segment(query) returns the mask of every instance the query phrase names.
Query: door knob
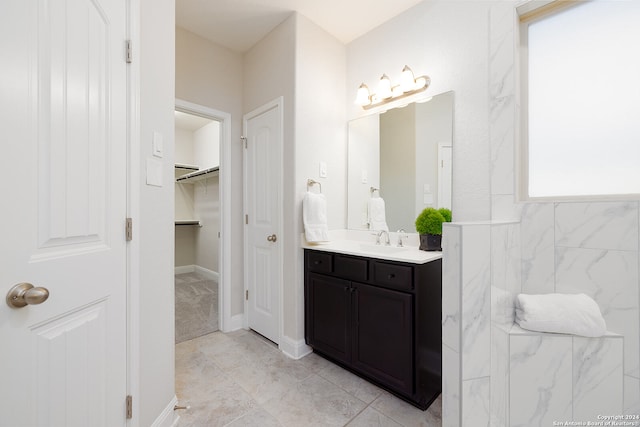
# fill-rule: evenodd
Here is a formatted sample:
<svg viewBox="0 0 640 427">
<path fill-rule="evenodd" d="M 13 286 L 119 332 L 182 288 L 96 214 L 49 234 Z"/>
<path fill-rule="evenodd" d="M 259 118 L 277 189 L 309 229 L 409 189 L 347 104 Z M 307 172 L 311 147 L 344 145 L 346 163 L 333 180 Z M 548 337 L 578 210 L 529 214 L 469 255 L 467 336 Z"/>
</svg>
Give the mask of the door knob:
<svg viewBox="0 0 640 427">
<path fill-rule="evenodd" d="M 9 306 L 13 308 L 21 308 L 27 305 L 36 305 L 45 302 L 49 296 L 49 290 L 43 287 L 35 287 L 29 283 L 19 283 L 11 288 L 7 294 L 6 301 Z"/>
<path fill-rule="evenodd" d="M 274 234 L 271 235 L 267 237 L 267 241 L 272 242 L 276 242 L 277 240 L 277 236 Z"/>
</svg>

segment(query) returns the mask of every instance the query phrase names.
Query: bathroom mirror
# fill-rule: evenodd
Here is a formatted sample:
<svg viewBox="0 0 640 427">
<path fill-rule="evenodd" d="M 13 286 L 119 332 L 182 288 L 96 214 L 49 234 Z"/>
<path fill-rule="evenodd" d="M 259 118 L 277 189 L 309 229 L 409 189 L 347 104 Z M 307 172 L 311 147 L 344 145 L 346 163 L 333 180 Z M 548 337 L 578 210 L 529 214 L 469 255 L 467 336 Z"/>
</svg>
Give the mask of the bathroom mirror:
<svg viewBox="0 0 640 427">
<path fill-rule="evenodd" d="M 453 129 L 453 92 L 449 91 L 399 108 L 391 109 L 385 112 L 366 116 L 350 121 L 348 127 L 348 229 L 377 229 L 370 226 L 368 208 L 371 197 L 380 197 L 384 200 L 386 221 L 389 231 L 403 229 L 407 232 L 415 232 L 415 218 L 426 207 L 451 207 L 451 180 Z"/>
</svg>

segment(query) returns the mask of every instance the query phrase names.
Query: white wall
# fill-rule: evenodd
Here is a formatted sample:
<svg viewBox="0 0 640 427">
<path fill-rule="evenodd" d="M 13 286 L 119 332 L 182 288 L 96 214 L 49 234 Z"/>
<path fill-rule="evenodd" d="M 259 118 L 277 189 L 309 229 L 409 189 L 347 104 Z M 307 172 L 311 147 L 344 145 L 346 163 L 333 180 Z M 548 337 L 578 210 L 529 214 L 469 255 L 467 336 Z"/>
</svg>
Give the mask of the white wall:
<svg viewBox="0 0 640 427">
<path fill-rule="evenodd" d="M 328 209 L 328 224 L 330 229 L 346 228 L 347 150 L 347 128 L 346 111 L 343 105 L 345 97 L 346 49 L 344 45 L 317 25 L 302 15 L 298 15 L 296 34 L 296 65 L 295 93 L 296 99 L 295 122 L 295 178 L 292 185 L 295 190 L 293 202 L 291 206 L 294 220 L 294 238 L 292 247 L 288 249 L 286 255 L 292 257 L 291 270 L 285 273 L 285 280 L 292 292 L 285 303 L 294 304 L 296 308 L 294 322 L 285 325 L 285 331 L 296 340 L 304 340 L 303 252 L 300 248 L 300 236 L 303 231 L 302 222 L 302 201 L 306 188 L 307 179 L 312 178 L 321 182 L 323 192 L 326 196 Z M 319 161 L 325 162 L 327 166 L 327 178 L 319 178 Z"/>
<path fill-rule="evenodd" d="M 193 245 L 194 246 L 195 256 L 194 264 L 215 272 L 219 272 L 219 263 L 220 243 L 218 235 L 220 231 L 220 215 L 219 180 L 218 175 L 195 183 L 194 206 L 195 216 L 200 220 L 202 226 L 195 229 Z"/>
<path fill-rule="evenodd" d="M 398 82 L 403 66 L 408 64 L 416 75 L 426 74 L 431 77 L 432 84 L 423 95 L 430 96 L 450 90 L 454 91 L 453 196 L 453 213 L 455 221 L 490 219 L 490 209 L 488 122 L 489 115 L 488 94 L 488 17 L 490 2 L 451 2 L 442 1 L 422 3 L 350 43 L 347 47 L 347 95 L 346 102 L 348 118 L 352 119 L 364 114 L 364 110 L 353 104 L 357 89 L 362 82 L 373 88 L 382 74 L 387 73 L 391 80 Z"/>
<path fill-rule="evenodd" d="M 220 231 L 220 211 L 219 174 L 193 184 L 194 196 L 193 205 L 195 217 L 200 220 L 202 226 L 196 229 L 194 235 L 195 265 L 205 268 L 214 272 L 219 272 L 219 263 L 220 243 L 218 235 Z M 220 145 L 221 131 L 219 122 L 214 121 L 194 132 L 194 160 L 201 170 L 206 169 L 220 165 Z"/>
<path fill-rule="evenodd" d="M 212 121 L 212 122 L 195 131 L 194 134 L 194 160 L 201 170 L 215 167 L 220 165 L 220 123 L 216 121 Z"/>
<path fill-rule="evenodd" d="M 380 195 L 385 201 L 386 218 L 389 231 L 393 232 L 402 229 L 412 232 L 415 220 L 413 196 L 416 179 L 416 105 L 412 104 L 404 108 L 390 110 L 380 116 L 380 186 Z"/>
<path fill-rule="evenodd" d="M 429 102 L 416 104 L 416 173 L 415 204 L 414 218 L 426 207 L 443 207 L 438 198 L 438 146 L 440 142 L 450 143 L 453 139 L 453 94 L 443 94 L 442 96 L 435 97 Z M 429 185 L 429 189 L 433 199 L 433 203 L 424 203 L 424 184 Z"/>
<path fill-rule="evenodd" d="M 194 159 L 193 132 L 189 130 L 179 128 L 175 128 L 175 163 L 194 165 Z"/>
<path fill-rule="evenodd" d="M 175 192 L 174 196 L 175 214 L 175 220 L 192 220 L 196 218 L 193 207 L 194 203 L 194 186 L 176 183 L 174 184 Z M 194 165 L 196 163 L 194 159 L 194 133 L 189 130 L 176 128 L 175 133 L 175 163 Z M 176 238 L 176 243 L 180 241 L 183 245 L 180 246 L 176 245 L 176 261 L 183 250 L 184 244 L 187 244 L 185 238 L 192 233 L 187 233 L 181 232 L 180 238 Z M 181 170 L 176 170 L 174 176 L 178 177 L 189 172 Z M 176 266 L 189 265 L 189 264 L 176 263 Z"/>
<path fill-rule="evenodd" d="M 281 96 L 283 97 L 283 184 L 283 224 L 296 224 L 298 219 L 294 216 L 293 204 L 295 183 L 295 148 L 294 132 L 295 108 L 294 87 L 296 76 L 295 68 L 296 16 L 292 15 L 245 54 L 244 79 L 244 111 L 247 113 Z M 284 335 L 295 336 L 295 303 L 296 293 L 291 274 L 295 269 L 291 264 L 295 259 L 298 239 L 296 235 L 298 227 L 285 226 L 280 240 L 284 248 L 283 285 L 284 296 L 283 315 Z"/>
<path fill-rule="evenodd" d="M 227 170 L 231 181 L 231 270 L 228 278 L 231 284 L 231 316 L 243 313 L 243 246 L 241 237 L 243 233 L 242 182 L 242 150 L 240 142 L 243 110 L 243 56 L 210 42 L 181 28 L 176 28 L 176 98 L 231 114 L 231 164 Z"/>
<path fill-rule="evenodd" d="M 292 224 L 283 230 L 284 257 L 283 296 L 283 322 L 285 339 L 294 346 L 304 342 L 302 251 L 300 247 L 300 236 L 303 231 L 301 205 L 306 188 L 307 179 L 311 178 L 321 181 L 323 192 L 327 198 L 329 228 L 342 228 L 346 227 L 346 120 L 342 105 L 344 98 L 345 47 L 338 41 L 305 17 L 294 13 L 245 55 L 245 111 L 248 112 L 280 96 L 284 96 L 284 187 L 283 208 L 284 224 Z M 327 163 L 328 178 L 320 178 L 318 171 L 321 160 Z"/>
<path fill-rule="evenodd" d="M 380 188 L 380 117 L 378 113 L 360 118 L 348 123 L 348 151 L 347 210 L 348 217 L 347 222 L 347 228 L 354 229 L 368 229 L 368 201 L 371 194 L 370 187 Z M 366 183 L 362 182 L 363 173 L 366 177 Z"/>
<path fill-rule="evenodd" d="M 139 348 L 139 360 L 134 362 L 132 382 L 140 384 L 134 400 L 136 410 L 134 414 L 139 426 L 151 426 L 170 404 L 175 395 L 174 376 L 174 287 L 173 279 L 174 249 L 174 184 L 174 42 L 175 2 L 171 0 L 140 0 L 140 46 L 134 46 L 134 67 L 140 67 L 139 91 L 139 139 L 133 143 L 137 150 L 134 157 L 138 159 L 138 167 L 141 172 L 137 187 L 134 183 L 131 207 L 134 213 L 134 240 L 129 248 L 140 258 L 135 266 L 131 266 L 134 277 L 132 287 L 138 290 L 133 300 L 132 313 L 139 316 L 139 340 L 132 348 Z M 161 132 L 164 142 L 164 158 L 158 159 L 162 164 L 163 187 L 146 186 L 146 160 L 152 157 L 152 140 L 154 132 Z"/>
</svg>

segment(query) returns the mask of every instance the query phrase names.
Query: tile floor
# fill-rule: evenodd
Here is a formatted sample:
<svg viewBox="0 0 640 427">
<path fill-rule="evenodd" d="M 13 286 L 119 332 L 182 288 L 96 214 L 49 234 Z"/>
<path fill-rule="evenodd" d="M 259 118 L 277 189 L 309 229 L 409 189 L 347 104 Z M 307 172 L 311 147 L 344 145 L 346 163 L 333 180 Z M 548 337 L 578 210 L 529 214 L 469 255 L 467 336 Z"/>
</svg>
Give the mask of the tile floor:
<svg viewBox="0 0 640 427">
<path fill-rule="evenodd" d="M 178 343 L 204 335 L 218 330 L 218 285 L 217 281 L 208 280 L 196 273 L 175 274 L 175 342 Z"/>
<path fill-rule="evenodd" d="M 180 405 L 190 405 L 189 409 L 180 411 L 180 427 L 229 426 L 284 427 L 335 426 L 365 427 L 380 426 L 432 427 L 441 426 L 441 399 L 437 399 L 427 411 L 422 411 L 318 356 L 311 354 L 299 360 L 290 359 L 280 352 L 274 344 L 254 332 L 242 330 L 226 334 L 217 332 L 184 342 L 176 345 L 176 391 Z"/>
</svg>

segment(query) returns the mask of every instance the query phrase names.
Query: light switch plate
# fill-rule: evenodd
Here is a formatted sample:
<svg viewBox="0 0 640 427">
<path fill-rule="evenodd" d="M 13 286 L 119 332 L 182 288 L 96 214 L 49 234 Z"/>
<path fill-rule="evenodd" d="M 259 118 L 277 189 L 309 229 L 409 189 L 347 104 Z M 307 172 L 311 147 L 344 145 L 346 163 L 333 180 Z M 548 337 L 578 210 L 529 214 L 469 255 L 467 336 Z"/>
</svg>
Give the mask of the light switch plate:
<svg viewBox="0 0 640 427">
<path fill-rule="evenodd" d="M 152 145 L 153 153 L 152 151 L 153 156 L 161 158 L 163 157 L 163 134 L 159 132 L 155 131 L 153 133 L 153 138 Z"/>
<path fill-rule="evenodd" d="M 163 165 L 161 161 L 152 158 L 148 158 L 146 162 L 146 184 L 152 186 L 163 187 L 162 173 Z"/>
<path fill-rule="evenodd" d="M 361 175 L 361 183 L 363 184 L 367 184 L 368 182 L 368 174 L 366 170 L 362 170 Z"/>
<path fill-rule="evenodd" d="M 320 162 L 319 165 L 319 177 L 322 178 L 326 178 L 327 176 L 327 166 L 326 162 Z"/>
</svg>

